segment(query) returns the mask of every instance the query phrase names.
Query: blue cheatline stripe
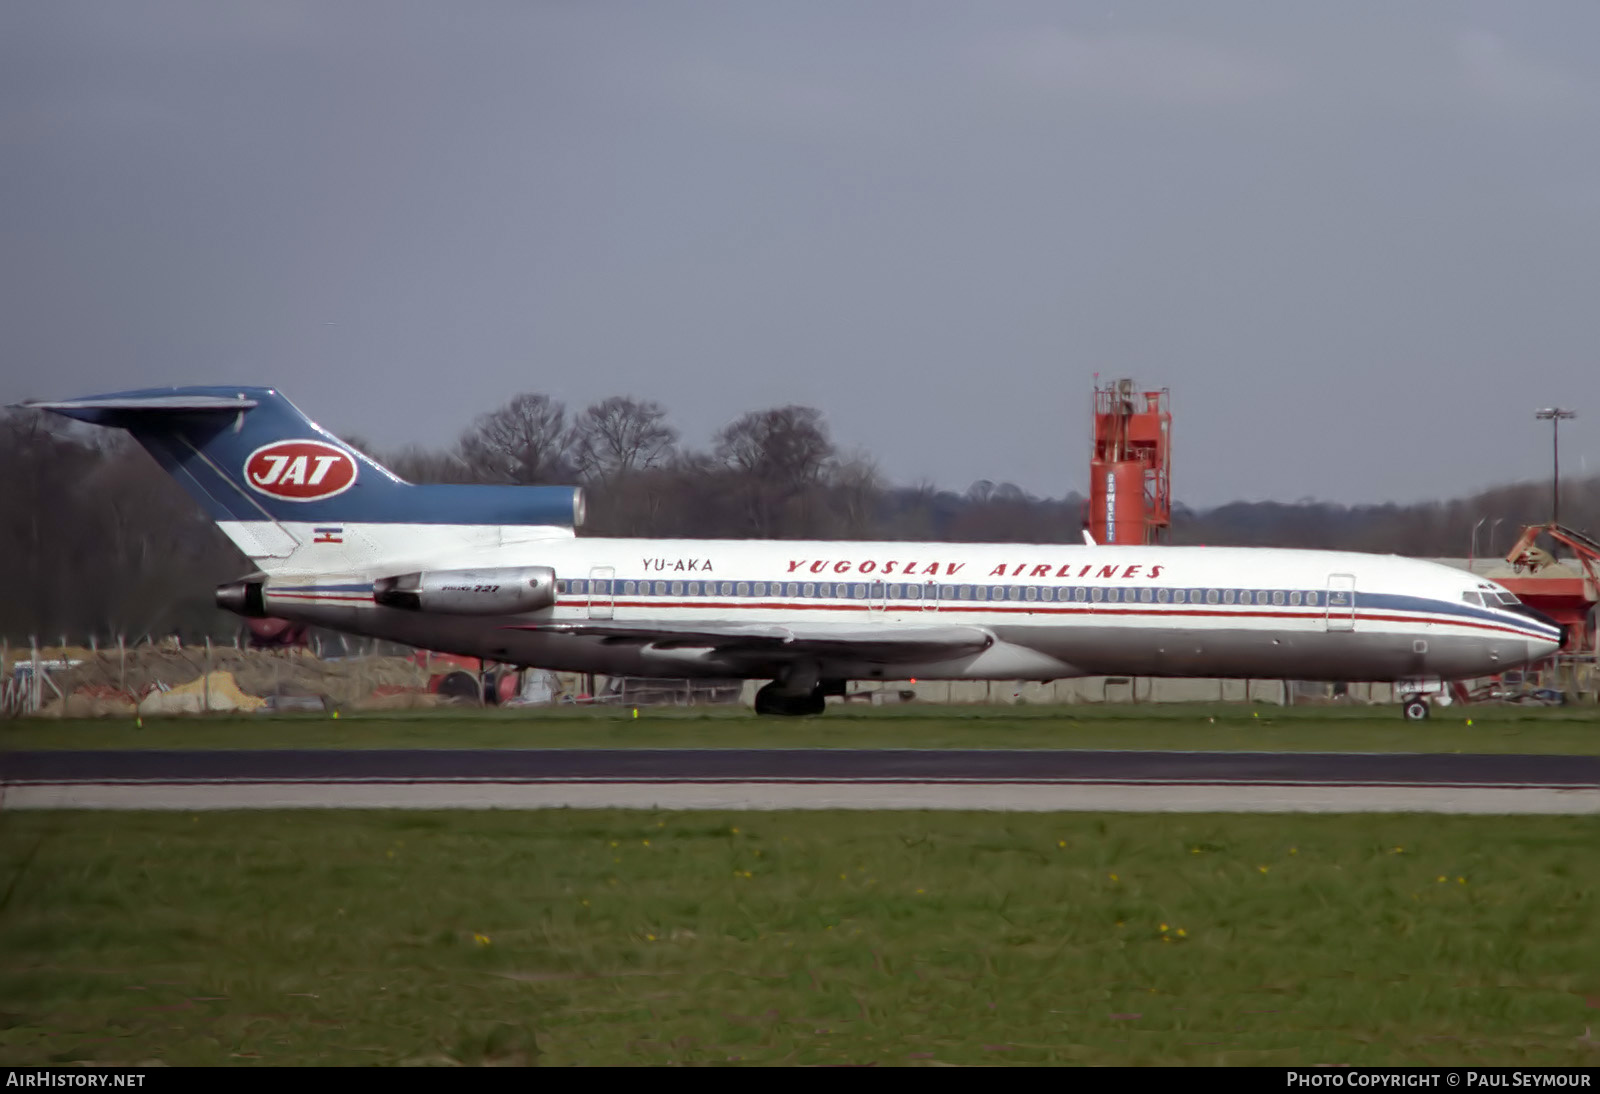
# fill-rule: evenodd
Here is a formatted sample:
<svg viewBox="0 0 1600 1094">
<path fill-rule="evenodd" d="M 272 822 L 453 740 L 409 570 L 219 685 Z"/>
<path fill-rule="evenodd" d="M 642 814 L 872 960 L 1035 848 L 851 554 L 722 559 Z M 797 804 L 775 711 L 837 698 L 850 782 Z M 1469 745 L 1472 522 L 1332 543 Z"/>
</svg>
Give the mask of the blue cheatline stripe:
<svg viewBox="0 0 1600 1094">
<path fill-rule="evenodd" d="M 1498 613 L 1459 601 L 1434 600 L 1426 598 L 1394 594 L 1358 594 L 1357 605 L 1454 616 L 1502 625 L 1512 625 L 1522 629 L 1549 633 L 1554 638 L 1560 638 L 1560 628 L 1515 612 Z"/>
<path fill-rule="evenodd" d="M 1152 599 L 1093 599 L 1089 589 L 1105 592 L 1112 587 L 953 585 L 938 584 L 940 588 L 1000 590 L 1000 594 L 986 599 L 937 597 L 941 610 L 990 606 L 1021 607 L 1067 604 L 1087 609 L 1156 608 L 1177 615 L 1189 610 L 1218 610 L 1258 616 L 1324 614 L 1381 610 L 1447 617 L 1456 622 L 1486 624 L 1559 641 L 1560 628 L 1512 611 L 1495 611 L 1462 602 L 1397 594 L 1357 593 L 1351 603 L 1328 605 L 1326 590 L 1245 590 L 1184 587 L 1183 592 L 1218 593 L 1218 603 L 1189 598 L 1182 604 L 1170 595 L 1176 590 L 1141 588 L 1136 591 L 1152 593 Z M 708 599 L 815 599 L 882 602 L 913 610 L 929 599 L 906 594 L 911 590 L 924 591 L 926 584 L 888 582 L 874 589 L 874 582 L 703 581 L 622 578 L 606 580 L 568 579 L 559 583 L 560 591 L 572 596 L 637 597 L 698 597 Z M 1283 596 L 1285 603 L 1258 603 L 1260 595 Z M 1223 602 L 1220 593 L 1233 593 L 1234 602 Z M 1133 593 L 1136 589 L 1117 585 L 1117 592 Z M 1158 597 L 1162 590 L 1170 594 L 1165 601 Z M 665 591 L 654 591 L 658 583 L 666 586 Z M 1078 599 L 1078 589 L 1085 589 L 1084 599 Z M 1289 603 L 1297 593 L 1301 603 Z"/>
<path fill-rule="evenodd" d="M 1008 609 L 1067 605 L 1087 610 L 1158 609 L 1178 616 L 1189 611 L 1212 611 L 1260 617 L 1300 617 L 1382 610 L 1441 617 L 1464 623 L 1488 624 L 1559 641 L 1561 629 L 1513 612 L 1497 612 L 1460 602 L 1396 594 L 1357 593 L 1353 605 L 1327 605 L 1325 590 L 1227 590 L 1235 594 L 1235 603 L 1191 601 L 1180 603 L 1171 598 L 1159 600 L 1151 588 L 1152 599 L 1093 600 L 1076 598 L 1078 586 L 984 586 L 985 590 L 1003 589 L 1002 595 L 985 600 L 938 597 L 940 610 L 980 610 L 991 606 Z M 558 592 L 569 597 L 693 597 L 708 600 L 730 599 L 867 601 L 914 611 L 934 598 L 906 595 L 909 590 L 924 591 L 924 584 L 890 583 L 875 589 L 872 582 L 707 581 L 661 580 L 666 589 L 656 593 L 657 579 L 564 579 L 558 583 Z M 269 592 L 371 592 L 370 582 L 321 585 L 274 586 Z M 1261 593 L 1284 596 L 1285 604 L 1255 602 Z M 1240 594 L 1248 594 L 1252 603 L 1238 603 Z M 1300 593 L 1300 604 L 1288 603 L 1295 592 Z M 1318 603 L 1306 603 L 1311 592 L 1317 594 Z M 1223 590 L 1200 589 L 1201 594 Z"/>
</svg>

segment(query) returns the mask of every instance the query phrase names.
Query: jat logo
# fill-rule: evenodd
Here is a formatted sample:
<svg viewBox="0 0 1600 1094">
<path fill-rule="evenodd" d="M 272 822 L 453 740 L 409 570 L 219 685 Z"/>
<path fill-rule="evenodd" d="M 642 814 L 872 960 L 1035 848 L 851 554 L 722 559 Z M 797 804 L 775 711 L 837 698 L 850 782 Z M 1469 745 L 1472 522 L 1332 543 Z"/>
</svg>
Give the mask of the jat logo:
<svg viewBox="0 0 1600 1094">
<path fill-rule="evenodd" d="M 284 440 L 258 448 L 246 460 L 244 471 L 246 480 L 252 488 L 264 494 L 289 501 L 314 501 L 336 496 L 354 485 L 358 472 L 354 459 L 344 450 L 331 444 L 314 440 Z"/>
</svg>

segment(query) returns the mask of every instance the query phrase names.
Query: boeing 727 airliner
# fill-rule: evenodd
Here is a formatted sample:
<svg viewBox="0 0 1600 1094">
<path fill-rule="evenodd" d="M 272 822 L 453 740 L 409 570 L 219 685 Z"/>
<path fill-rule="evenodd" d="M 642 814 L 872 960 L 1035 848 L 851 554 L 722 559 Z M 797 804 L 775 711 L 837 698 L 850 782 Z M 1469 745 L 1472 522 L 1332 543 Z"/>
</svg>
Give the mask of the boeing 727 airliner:
<svg viewBox="0 0 1600 1094">
<path fill-rule="evenodd" d="M 1391 556 L 1307 550 L 1133 546 L 579 538 L 584 498 L 576 487 L 411 485 L 316 425 L 274 389 L 186 386 L 23 405 L 130 432 L 212 517 L 257 569 L 216 591 L 219 604 L 242 615 L 275 617 L 508 663 L 616 675 L 765 679 L 755 709 L 766 714 L 816 714 L 852 680 L 945 679 L 1048 680 L 1086 675 L 1288 678 L 1339 681 L 1441 681 L 1494 674 L 1551 656 L 1561 646 L 1561 628 L 1495 584 L 1441 565 Z M 1427 717 L 1427 700 L 1413 687 L 1403 706 L 1408 718 Z"/>
</svg>

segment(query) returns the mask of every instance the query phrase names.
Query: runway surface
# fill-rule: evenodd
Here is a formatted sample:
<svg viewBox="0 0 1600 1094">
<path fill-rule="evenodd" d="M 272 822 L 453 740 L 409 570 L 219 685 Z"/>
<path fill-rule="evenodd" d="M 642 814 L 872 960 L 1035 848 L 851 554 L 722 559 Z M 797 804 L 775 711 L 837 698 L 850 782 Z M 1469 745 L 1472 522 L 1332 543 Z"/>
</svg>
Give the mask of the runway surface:
<svg viewBox="0 0 1600 1094">
<path fill-rule="evenodd" d="M 49 751 L 0 753 L 0 790 L 5 808 L 215 809 L 228 808 L 584 808 L 751 809 L 808 808 L 1202 811 L 1418 811 L 1508 813 L 1600 813 L 1600 756 L 1329 753 L 959 750 L 551 750 L 457 750 Z"/>
<path fill-rule="evenodd" d="M 663 749 L 423 750 L 51 751 L 0 753 L 0 783 L 89 782 L 649 782 L 696 783 L 719 782 L 1118 783 L 1294 784 L 1383 786 L 1600 787 L 1600 756 L 1433 754 L 1027 750 Z"/>
</svg>

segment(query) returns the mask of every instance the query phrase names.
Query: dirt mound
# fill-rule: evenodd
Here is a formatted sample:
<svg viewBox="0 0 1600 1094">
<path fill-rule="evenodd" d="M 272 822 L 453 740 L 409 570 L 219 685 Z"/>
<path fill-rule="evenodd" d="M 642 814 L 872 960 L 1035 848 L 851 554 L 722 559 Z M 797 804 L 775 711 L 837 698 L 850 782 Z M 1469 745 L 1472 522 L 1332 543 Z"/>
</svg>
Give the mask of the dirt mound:
<svg viewBox="0 0 1600 1094">
<path fill-rule="evenodd" d="M 147 700 L 152 693 L 201 692 L 201 699 L 157 700 L 156 706 L 200 710 L 204 705 L 202 678 L 207 672 L 226 674 L 240 694 L 257 699 L 277 696 L 304 699 L 319 698 L 334 706 L 354 705 L 366 701 L 382 688 L 393 692 L 426 690 L 429 674 L 423 667 L 404 657 L 369 657 L 322 660 L 300 649 L 263 651 L 223 647 L 184 649 L 145 645 L 119 652 L 115 649 L 94 651 L 74 647 L 61 651 L 82 663 L 63 671 L 52 672 L 50 679 L 63 693 L 106 701 L 125 695 L 130 700 Z M 254 709 L 250 704 L 234 698 L 237 706 L 212 709 Z"/>
<path fill-rule="evenodd" d="M 139 702 L 139 714 L 199 713 L 209 711 L 255 711 L 265 705 L 265 699 L 246 693 L 240 689 L 231 673 L 224 671 L 214 671 L 208 675 L 167 691 L 152 691 Z"/>
</svg>

